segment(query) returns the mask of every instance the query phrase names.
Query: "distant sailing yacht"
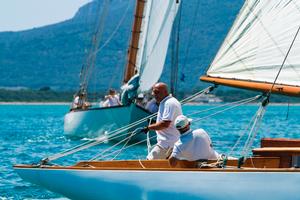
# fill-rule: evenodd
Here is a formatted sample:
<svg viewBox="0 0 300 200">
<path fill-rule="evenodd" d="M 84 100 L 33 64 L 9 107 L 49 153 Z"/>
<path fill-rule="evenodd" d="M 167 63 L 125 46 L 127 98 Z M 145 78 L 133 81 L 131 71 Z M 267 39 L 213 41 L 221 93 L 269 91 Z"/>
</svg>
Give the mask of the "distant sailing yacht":
<svg viewBox="0 0 300 200">
<path fill-rule="evenodd" d="M 217 160 L 205 161 L 182 161 L 175 168 L 171 168 L 167 160 L 130 160 L 103 161 L 93 160 L 80 162 L 72 166 L 52 166 L 43 161 L 40 165 L 18 165 L 14 168 L 22 178 L 72 199 L 123 199 L 127 196 L 133 199 L 206 199 L 222 200 L 227 199 L 235 200 L 270 199 L 274 200 L 299 199 L 300 171 L 300 140 L 282 139 L 262 139 L 260 148 L 252 149 L 253 156 L 248 157 L 249 153 L 268 104 L 270 95 L 274 92 L 286 95 L 300 96 L 300 38 L 298 34 L 300 27 L 300 0 L 291 1 L 287 0 L 246 0 L 232 28 L 206 74 L 201 79 L 209 82 L 263 92 L 261 105 L 256 114 L 251 121 L 248 137 L 241 155 L 248 156 L 235 159 L 221 158 Z M 175 2 L 171 0 L 163 0 L 164 4 Z"/>
<path fill-rule="evenodd" d="M 136 98 L 141 94 L 148 92 L 151 88 L 160 78 L 164 65 L 172 28 L 177 12 L 180 3 L 176 1 L 154 1 L 156 0 L 142 1 L 137 0 L 136 3 L 135 16 L 133 26 L 131 42 L 128 55 L 128 60 L 124 77 L 123 96 L 123 105 L 121 106 L 98 108 L 89 107 L 85 109 L 75 109 L 66 114 L 64 120 L 64 131 L 65 135 L 72 138 L 93 137 L 104 134 L 105 131 L 116 130 L 148 116 L 152 114 L 144 108 L 136 103 Z M 82 88 L 81 93 L 86 92 Z"/>
</svg>

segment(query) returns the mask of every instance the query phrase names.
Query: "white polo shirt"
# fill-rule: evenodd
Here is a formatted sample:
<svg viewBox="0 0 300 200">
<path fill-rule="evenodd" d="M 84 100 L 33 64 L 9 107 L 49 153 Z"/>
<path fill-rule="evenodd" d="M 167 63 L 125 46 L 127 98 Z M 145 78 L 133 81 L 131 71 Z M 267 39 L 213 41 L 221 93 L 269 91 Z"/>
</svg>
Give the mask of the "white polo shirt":
<svg viewBox="0 0 300 200">
<path fill-rule="evenodd" d="M 208 134 L 202 129 L 197 129 L 195 130 L 190 130 L 180 136 L 180 139 L 175 143 L 171 157 L 174 157 L 180 160 L 184 160 L 193 161 L 203 159 L 207 159 L 211 160 L 213 159 L 217 159 L 218 155 L 218 153 L 213 149 L 211 140 Z"/>
<path fill-rule="evenodd" d="M 157 131 L 156 130 L 157 136 L 157 144 L 162 147 L 166 149 L 169 148 L 173 148 L 175 142 L 179 139 L 180 135 L 179 131 L 175 128 L 174 122 L 177 116 L 182 115 L 182 111 L 180 102 L 175 98 L 170 95 L 166 97 L 160 102 L 158 112 L 157 118 L 156 122 L 165 121 L 171 121 L 171 123 L 169 127 L 165 129 Z"/>
</svg>

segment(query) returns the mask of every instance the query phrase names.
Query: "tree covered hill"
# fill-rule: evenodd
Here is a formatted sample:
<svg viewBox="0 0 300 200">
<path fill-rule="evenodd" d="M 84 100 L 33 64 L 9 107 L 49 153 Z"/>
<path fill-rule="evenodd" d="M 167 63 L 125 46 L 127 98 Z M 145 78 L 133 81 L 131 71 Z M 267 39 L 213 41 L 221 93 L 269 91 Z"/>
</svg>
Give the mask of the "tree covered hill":
<svg viewBox="0 0 300 200">
<path fill-rule="evenodd" d="M 95 28 L 98 10 L 103 7 L 103 0 L 98 0 L 81 7 L 72 19 L 59 23 L 51 25 L 18 32 L 0 32 L 0 86 L 5 87 L 20 87 L 39 88 L 45 86 L 60 90 L 77 90 L 79 83 L 79 74 L 89 48 L 91 44 L 92 34 Z M 208 0 L 204 1 L 196 0 L 183 0 L 180 31 L 179 76 L 183 77 L 179 84 L 179 90 L 190 92 L 200 86 L 199 76 L 203 73 L 211 61 L 222 42 L 241 6 L 244 0 L 223 1 L 217 0 Z M 113 87 L 118 88 L 121 84 L 130 37 L 133 17 L 135 0 L 111 0 L 105 24 L 105 29 L 100 46 L 108 39 L 115 30 L 123 16 L 125 15 L 125 19 L 108 45 L 98 53 L 97 58 L 96 66 L 90 81 L 90 90 L 99 91 L 104 91 L 109 87 Z M 162 80 L 168 82 L 170 75 L 170 52 L 163 74 Z"/>
</svg>

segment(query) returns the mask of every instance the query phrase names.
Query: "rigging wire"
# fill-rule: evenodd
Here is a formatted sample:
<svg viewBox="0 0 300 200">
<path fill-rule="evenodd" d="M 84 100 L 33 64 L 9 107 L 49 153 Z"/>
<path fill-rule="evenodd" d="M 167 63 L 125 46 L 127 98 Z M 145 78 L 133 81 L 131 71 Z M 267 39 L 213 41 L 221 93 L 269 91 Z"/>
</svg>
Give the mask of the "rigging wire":
<svg viewBox="0 0 300 200">
<path fill-rule="evenodd" d="M 195 122 L 205 119 L 209 118 L 218 114 L 222 113 L 226 111 L 237 107 L 243 105 L 254 101 L 260 98 L 261 98 L 261 96 L 257 96 L 253 98 L 250 98 L 250 99 L 246 101 L 242 101 L 239 103 L 230 107 L 224 109 L 211 114 L 204 117 L 193 120 L 193 122 Z"/>
<path fill-rule="evenodd" d="M 287 111 L 285 120 L 288 120 L 289 116 L 290 106 L 290 98 L 288 98 L 288 100 Z"/>
<path fill-rule="evenodd" d="M 99 20 L 98 27 L 94 36 L 93 40 L 94 44 L 92 49 L 91 54 L 88 59 L 89 61 L 87 67 L 87 71 L 86 76 L 84 82 L 86 87 L 87 87 L 89 80 L 94 68 L 95 68 L 96 60 L 96 54 L 93 53 L 98 49 L 104 30 L 104 26 L 106 18 L 108 14 L 110 0 L 105 0 L 104 3 L 103 10 L 102 8 L 102 13 Z"/>
<path fill-rule="evenodd" d="M 174 39 L 172 47 L 171 62 L 171 71 L 170 88 L 171 92 L 174 97 L 177 97 L 178 81 L 178 76 L 179 58 L 180 40 L 180 30 L 182 14 L 182 8 L 183 4 L 182 2 L 179 6 L 179 16 L 178 14 L 176 22 L 177 20 L 176 29 L 174 25 L 173 28 L 173 35 Z"/>
<path fill-rule="evenodd" d="M 137 145 L 143 143 L 144 141 L 145 143 L 147 139 L 146 139 L 139 141 L 133 144 L 129 145 L 128 146 L 123 148 L 122 151 Z M 100 158 L 102 159 L 114 154 L 116 154 L 114 153 L 121 151 L 119 150 L 121 149 L 117 150 L 108 154 L 107 154 Z M 151 137 L 149 138 L 152 139 L 156 137 L 156 135 L 155 135 Z M 96 158 L 95 156 L 94 160 L 97 159 L 99 159 L 99 157 Z"/>
<path fill-rule="evenodd" d="M 132 137 L 133 136 L 137 133 L 138 130 L 136 130 L 134 131 L 127 137 L 126 137 L 115 144 L 111 146 L 99 154 L 98 154 L 94 157 L 91 159 L 89 160 L 91 161 L 98 157 L 100 156 L 98 155 L 102 155 L 104 154 L 112 149 L 125 141 L 128 141 L 126 142 L 127 144 Z"/>
<path fill-rule="evenodd" d="M 123 15 L 111 34 L 101 46 L 99 47 L 100 43 L 100 39 L 103 33 L 104 25 L 104 21 L 108 13 L 108 9 L 110 0 L 106 0 L 103 4 L 104 4 L 102 11 L 102 12 L 101 16 L 99 10 L 99 16 L 97 28 L 92 39 L 92 44 L 90 48 L 89 47 L 90 50 L 86 59 L 86 63 L 82 67 L 80 74 L 81 84 L 80 83 L 81 90 L 82 92 L 86 92 L 90 78 L 91 75 L 94 67 L 95 67 L 96 57 L 97 53 L 98 53 L 104 49 L 111 41 L 114 37 L 124 22 L 128 13 L 130 6 L 130 1 L 128 1 L 128 3 Z M 94 98 L 97 99 L 96 95 Z M 117 74 L 119 73 L 115 73 L 113 74 Z"/>
<path fill-rule="evenodd" d="M 120 148 L 120 151 L 110 160 L 115 160 L 123 150 L 132 138 L 134 134 L 134 133 L 133 131 L 131 135 L 130 133 L 130 135 L 127 139 L 127 140 L 124 144 L 122 148 Z"/>
<path fill-rule="evenodd" d="M 196 33 L 194 31 L 194 30 L 197 24 L 196 22 L 201 21 L 198 19 L 198 15 L 200 8 L 200 2 L 202 1 L 195 1 L 197 2 L 195 11 L 192 18 L 194 19 L 190 30 L 187 38 L 188 39 L 187 43 L 187 47 L 184 54 L 183 62 L 182 66 L 183 66 L 180 71 L 181 71 L 181 76 L 184 76 L 184 67 L 186 67 L 188 58 L 189 58 L 191 46 L 192 38 L 192 34 Z M 196 89 L 196 84 L 195 86 L 192 90 Z"/>
<path fill-rule="evenodd" d="M 266 109 L 265 107 L 268 103 L 270 95 L 272 91 L 272 87 L 267 95 L 266 99 L 263 101 L 261 107 L 257 113 L 256 117 L 254 121 L 250 132 L 248 136 L 248 138 L 245 144 L 244 149 L 242 154 L 246 155 L 252 145 L 261 123 L 264 114 Z M 99 141 L 93 141 L 95 142 L 90 142 L 86 145 L 82 145 L 77 149 L 69 152 L 66 155 L 88 148 L 95 145 L 99 143 Z M 292 47 L 300 29 L 300 27 L 299 27 L 292 43 L 287 54 L 281 67 L 274 81 L 273 85 L 274 86 L 279 75 L 284 65 L 286 59 Z M 189 100 L 191 100 L 196 97 L 196 95 L 192 95 L 192 96 L 182 100 L 182 102 L 186 102 Z M 206 94 L 207 90 L 210 91 L 211 87 L 210 87 L 206 89 L 204 89 L 202 94 Z M 212 116 L 213 114 L 205 117 L 196 120 L 194 121 L 198 121 L 208 117 Z M 233 106 L 231 107 L 235 107 L 240 105 L 248 101 L 245 101 L 241 103 Z M 51 159 L 56 158 L 54 157 L 49 157 L 47 161 Z M 214 115 L 221 112 L 221 111 L 217 111 Z M 150 117 L 145 117 L 144 120 L 149 118 Z M 155 114 L 154 113 L 151 117 L 155 116 Z M 223 111 L 224 111 L 229 109 L 225 109 Z M 117 131 L 114 133 L 118 133 Z M 111 136 L 115 136 L 114 134 Z M 103 151 L 102 154 L 100 155 L 103 155 Z M 122 130 L 123 126 L 121 129 Z"/>
<path fill-rule="evenodd" d="M 148 121 L 148 120 L 157 116 L 157 113 L 154 113 L 150 115 L 132 123 L 112 131 L 107 134 L 107 138 L 104 136 L 85 142 L 84 143 L 71 148 L 64 151 L 42 159 L 42 161 L 47 161 L 47 162 L 55 160 L 72 154 L 102 143 L 106 141 L 106 139 L 109 140 L 118 139 L 116 138 L 121 137 L 128 134 L 129 133 L 123 133 L 121 136 L 120 133 L 124 132 L 141 124 Z M 181 101 L 181 104 L 184 104 L 190 101 L 198 96 L 203 94 L 207 94 L 208 92 L 213 90 L 214 86 L 209 86 L 209 87 L 198 92 L 191 96 L 186 98 Z"/>
<path fill-rule="evenodd" d="M 234 145 L 230 150 L 228 154 L 228 156 L 232 156 L 232 154 L 234 150 L 238 145 L 239 143 L 240 145 L 241 140 L 248 131 L 251 125 L 255 119 L 257 114 L 257 111 L 252 117 L 251 119 L 245 128 L 244 128 L 242 133 L 237 140 Z"/>
<path fill-rule="evenodd" d="M 289 48 L 287 52 L 280 68 L 275 78 L 271 88 L 270 89 L 266 95 L 265 99 L 262 101 L 261 106 L 258 111 L 250 131 L 248 137 L 246 141 L 241 155 L 243 159 L 248 153 L 250 148 L 253 144 L 255 138 L 257 134 L 263 118 L 264 114 L 266 110 L 266 106 L 268 105 L 270 98 L 272 92 L 276 82 L 281 72 L 289 54 L 298 35 L 300 28 L 300 26 L 299 26 L 295 35 Z"/>
<path fill-rule="evenodd" d="M 126 8 L 124 13 L 119 22 L 112 33 L 106 41 L 93 53 L 96 54 L 103 50 L 104 47 L 110 43 L 110 42 L 113 38 L 120 28 L 121 26 L 124 22 L 127 16 L 127 14 L 129 10 L 131 3 L 130 5 L 130 1 L 128 1 L 128 4 Z"/>
<path fill-rule="evenodd" d="M 300 28 L 300 26 L 299 26 L 296 33 L 290 46 L 287 53 L 286 54 L 282 64 L 279 70 L 273 83 L 271 88 L 270 89 L 268 93 L 268 95 L 269 97 L 271 93 L 273 88 L 274 88 L 276 82 L 283 68 L 289 54 L 291 50 L 298 35 Z"/>
<path fill-rule="evenodd" d="M 262 120 L 266 110 L 266 106 L 262 104 L 257 112 L 250 131 L 248 137 L 246 141 L 241 155 L 243 156 L 241 157 L 246 157 L 250 149 L 253 144 L 255 138 L 259 130 L 260 126 L 262 122 Z"/>
<path fill-rule="evenodd" d="M 257 100 L 262 97 L 261 95 L 257 95 L 257 96 L 241 100 L 237 101 L 224 104 L 211 108 L 210 108 L 203 110 L 194 112 L 186 115 L 187 116 L 191 116 L 193 115 L 202 113 L 217 109 L 224 107 L 231 106 L 229 105 L 242 104 L 249 103 L 253 101 Z"/>
</svg>

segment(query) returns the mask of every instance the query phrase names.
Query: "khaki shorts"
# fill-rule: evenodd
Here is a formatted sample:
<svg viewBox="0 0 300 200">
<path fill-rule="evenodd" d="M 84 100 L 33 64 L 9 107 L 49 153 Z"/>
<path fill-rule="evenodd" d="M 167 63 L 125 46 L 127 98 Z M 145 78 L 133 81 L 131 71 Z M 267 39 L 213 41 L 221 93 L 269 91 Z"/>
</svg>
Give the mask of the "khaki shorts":
<svg viewBox="0 0 300 200">
<path fill-rule="evenodd" d="M 147 160 L 165 159 L 166 159 L 170 156 L 172 152 L 172 148 L 165 149 L 158 145 L 155 145 L 153 149 L 151 151 L 147 156 Z"/>
</svg>

